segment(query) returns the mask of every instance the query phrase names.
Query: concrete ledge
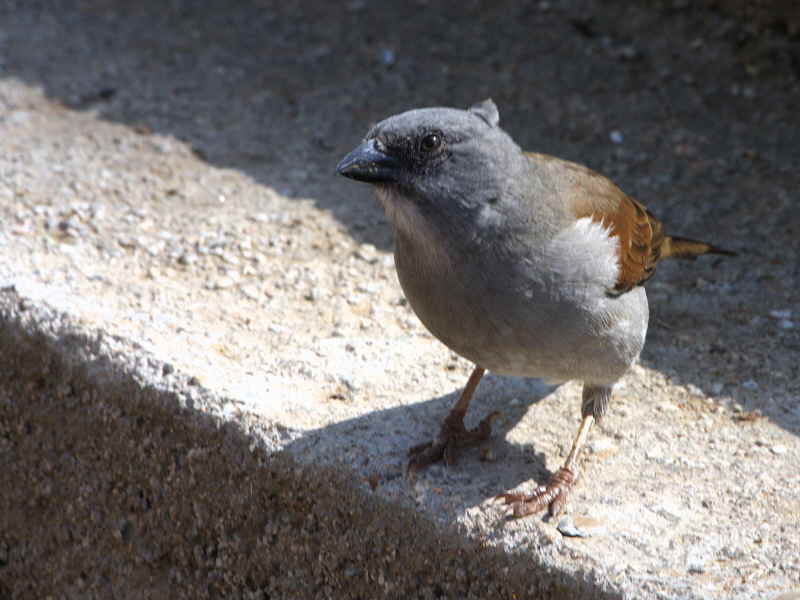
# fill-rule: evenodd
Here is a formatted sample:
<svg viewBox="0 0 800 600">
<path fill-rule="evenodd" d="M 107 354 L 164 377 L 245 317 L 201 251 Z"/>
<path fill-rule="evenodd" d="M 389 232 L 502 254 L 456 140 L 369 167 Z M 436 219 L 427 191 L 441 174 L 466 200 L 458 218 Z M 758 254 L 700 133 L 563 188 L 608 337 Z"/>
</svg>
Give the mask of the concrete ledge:
<svg viewBox="0 0 800 600">
<path fill-rule="evenodd" d="M 32 305 L 8 288 L 0 298 L 0 598 L 397 598 L 617 598 L 588 582 L 532 563 L 528 555 L 510 555 L 466 540 L 455 530 L 438 526 L 413 511 L 393 506 L 358 489 L 348 472 L 333 467 L 303 466 L 284 453 L 267 453 L 268 436 L 247 430 L 247 424 L 210 417 L 207 408 L 221 401 L 206 391 L 157 388 L 140 382 L 145 377 L 113 356 L 113 347 L 101 335 L 76 328 L 64 314 Z M 192 410 L 185 405 L 191 395 L 201 400 Z"/>
</svg>

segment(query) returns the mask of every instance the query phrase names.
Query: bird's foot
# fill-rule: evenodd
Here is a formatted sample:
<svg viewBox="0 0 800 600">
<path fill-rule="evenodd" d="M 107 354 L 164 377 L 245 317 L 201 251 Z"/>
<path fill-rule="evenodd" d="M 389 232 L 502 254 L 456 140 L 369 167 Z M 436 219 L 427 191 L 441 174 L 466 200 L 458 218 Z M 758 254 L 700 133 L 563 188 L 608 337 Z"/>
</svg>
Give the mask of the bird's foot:
<svg viewBox="0 0 800 600">
<path fill-rule="evenodd" d="M 451 413 L 443 422 L 439 433 L 433 441 L 417 445 L 409 449 L 408 476 L 413 477 L 416 472 L 442 459 L 448 465 L 452 465 L 456 462 L 458 451 L 463 448 L 477 445 L 489 438 L 491 434 L 491 422 L 501 414 L 496 411 L 483 418 L 476 428 L 471 430 L 466 429 L 463 422 L 463 416 Z"/>
<path fill-rule="evenodd" d="M 513 517 L 518 518 L 528 516 L 539 512 L 547 507 L 551 516 L 556 516 L 563 511 L 570 490 L 576 480 L 576 475 L 569 469 L 563 466 L 553 475 L 548 484 L 539 486 L 529 495 L 517 493 L 506 493 L 498 495 L 496 499 L 501 500 L 510 507 Z"/>
</svg>

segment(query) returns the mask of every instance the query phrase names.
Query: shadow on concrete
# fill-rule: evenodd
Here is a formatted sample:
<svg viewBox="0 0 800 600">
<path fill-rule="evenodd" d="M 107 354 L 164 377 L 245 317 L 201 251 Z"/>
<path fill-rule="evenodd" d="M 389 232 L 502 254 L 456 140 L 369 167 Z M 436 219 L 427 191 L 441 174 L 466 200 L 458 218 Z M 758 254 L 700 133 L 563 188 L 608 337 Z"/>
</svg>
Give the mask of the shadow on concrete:
<svg viewBox="0 0 800 600">
<path fill-rule="evenodd" d="M 429 495 L 423 501 L 432 514 L 445 514 L 450 523 L 466 510 L 532 479 L 544 484 L 552 473 L 546 468 L 545 454 L 534 439 L 524 444 L 509 442 L 505 437 L 525 416 L 532 405 L 543 400 L 557 388 L 535 379 L 505 378 L 491 374 L 484 377 L 471 404 L 465 423 L 468 428 L 474 427 L 486 414 L 496 411 L 502 414 L 493 424 L 491 439 L 477 447 L 462 450 L 455 465 L 451 467 L 436 463 L 416 476 L 430 486 L 442 489 L 441 498 Z M 344 420 L 306 433 L 286 446 L 294 456 L 310 456 L 315 462 L 328 458 L 334 463 L 343 462 L 375 486 L 381 486 L 383 495 L 397 498 L 413 506 L 415 491 L 406 478 L 407 452 L 409 448 L 432 439 L 461 392 L 455 392 L 422 402 L 373 411 L 353 419 Z M 490 462 L 482 461 L 481 454 L 488 450 L 492 453 Z M 459 492 L 454 496 L 447 488 L 453 483 Z M 421 439 L 413 437 L 410 432 L 426 432 Z M 575 398 L 576 432 L 579 399 Z"/>
<path fill-rule="evenodd" d="M 267 455 L 239 423 L 217 421 L 208 415 L 208 408 L 225 400 L 194 395 L 195 409 L 187 408 L 186 389 L 164 390 L 145 384 L 107 354 L 103 340 L 71 329 L 58 315 L 31 309 L 18 318 L 13 293 L 3 292 L 0 314 L 0 506 L 0 597 L 45 597 L 49 595 L 156 598 L 285 597 L 373 598 L 377 597 L 540 598 L 618 598 L 593 584 L 537 565 L 531 555 L 513 555 L 482 547 L 450 528 L 433 524 L 415 511 L 384 501 L 356 486 L 345 471 L 324 466 L 298 464 L 286 454 Z"/>
</svg>

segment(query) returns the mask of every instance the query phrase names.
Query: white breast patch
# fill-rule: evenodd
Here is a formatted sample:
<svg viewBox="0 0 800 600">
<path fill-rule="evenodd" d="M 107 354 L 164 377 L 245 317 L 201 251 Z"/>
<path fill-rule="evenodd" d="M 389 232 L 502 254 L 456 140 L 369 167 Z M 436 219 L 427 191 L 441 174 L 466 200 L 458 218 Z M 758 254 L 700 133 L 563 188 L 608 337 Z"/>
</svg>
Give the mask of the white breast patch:
<svg viewBox="0 0 800 600">
<path fill-rule="evenodd" d="M 617 246 L 618 240 L 610 235 L 610 228 L 587 217 L 576 220 L 574 225 L 559 233 L 547 247 L 547 258 L 551 261 L 558 278 L 564 284 L 574 283 L 581 286 L 595 284 L 607 289 L 613 288 L 618 278 L 620 269 L 618 261 Z"/>
</svg>

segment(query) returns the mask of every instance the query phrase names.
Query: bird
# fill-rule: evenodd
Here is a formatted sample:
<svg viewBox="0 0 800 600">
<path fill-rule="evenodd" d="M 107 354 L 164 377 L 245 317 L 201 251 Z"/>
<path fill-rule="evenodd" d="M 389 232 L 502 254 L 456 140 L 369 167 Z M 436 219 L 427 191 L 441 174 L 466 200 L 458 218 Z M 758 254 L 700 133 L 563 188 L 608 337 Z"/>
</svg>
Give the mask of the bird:
<svg viewBox="0 0 800 600">
<path fill-rule="evenodd" d="M 496 411 L 483 418 L 476 428 L 467 430 L 463 422 L 472 397 L 484 373 L 540 378 L 554 384 L 574 380 L 582 382 L 581 421 L 565 462 L 546 482 L 529 493 L 505 492 L 495 496 L 513 517 L 523 517 L 547 510 L 552 517 L 562 513 L 578 475 L 578 460 L 592 425 L 606 414 L 614 386 L 637 360 L 644 345 L 650 313 L 644 284 L 653 276 L 660 261 L 669 258 L 693 259 L 703 254 L 736 255 L 731 251 L 704 242 L 666 234 L 658 218 L 606 177 L 582 165 L 544 154 L 524 152 L 499 124 L 499 109 L 490 98 L 465 109 L 443 107 L 419 108 L 391 116 L 372 126 L 361 143 L 337 163 L 337 174 L 372 185 L 393 229 L 395 266 L 400 284 L 409 304 L 426 328 L 450 349 L 475 365 L 464 389 L 431 441 L 410 448 L 407 468 L 410 476 L 438 461 L 453 465 L 461 449 L 489 440 Z"/>
</svg>

